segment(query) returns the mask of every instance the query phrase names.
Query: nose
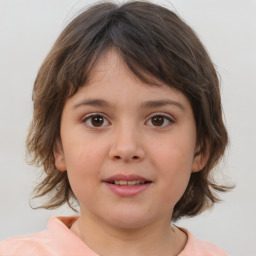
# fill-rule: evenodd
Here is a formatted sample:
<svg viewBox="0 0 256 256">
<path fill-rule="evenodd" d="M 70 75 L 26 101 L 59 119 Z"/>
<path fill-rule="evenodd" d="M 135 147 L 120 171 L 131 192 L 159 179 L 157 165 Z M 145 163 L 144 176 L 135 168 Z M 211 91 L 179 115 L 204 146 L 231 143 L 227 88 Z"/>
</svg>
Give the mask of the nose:
<svg viewBox="0 0 256 256">
<path fill-rule="evenodd" d="M 145 150 L 143 149 L 141 136 L 136 128 L 137 127 L 129 127 L 123 128 L 121 127 L 115 131 L 112 142 L 111 147 L 109 151 L 109 157 L 113 160 L 118 161 L 116 160 L 127 162 L 139 162 L 143 160 L 145 156 Z"/>
</svg>

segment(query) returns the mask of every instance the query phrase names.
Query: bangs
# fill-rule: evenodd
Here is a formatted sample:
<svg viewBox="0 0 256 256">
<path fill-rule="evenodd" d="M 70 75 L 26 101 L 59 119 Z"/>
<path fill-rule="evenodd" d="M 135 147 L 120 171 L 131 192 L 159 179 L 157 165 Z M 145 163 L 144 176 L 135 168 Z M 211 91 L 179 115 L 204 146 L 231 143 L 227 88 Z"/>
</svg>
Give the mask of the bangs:
<svg viewBox="0 0 256 256">
<path fill-rule="evenodd" d="M 66 95 L 68 97 L 75 94 L 79 88 L 87 84 L 94 68 L 100 58 L 111 48 L 115 48 L 123 59 L 129 68 L 139 79 L 148 84 L 157 85 L 157 81 L 160 81 L 183 92 L 185 94 L 196 98 L 201 96 L 196 94 L 196 90 L 191 89 L 192 86 L 204 87 L 206 83 L 205 79 L 200 73 L 196 63 L 192 63 L 193 58 L 190 47 L 187 43 L 188 39 L 184 36 L 184 40 L 182 40 L 182 35 L 177 36 L 178 31 L 177 26 L 184 30 L 181 26 L 179 18 L 174 14 L 168 17 L 170 11 L 166 10 L 166 16 L 168 19 L 155 22 L 158 18 L 154 11 L 140 9 L 140 4 L 136 9 L 128 4 L 120 7 L 113 4 L 105 4 L 107 15 L 100 13 L 103 17 L 86 15 L 86 19 L 81 21 L 80 16 L 70 24 L 56 42 L 57 45 L 65 43 L 66 47 L 58 56 L 62 56 L 60 69 L 58 73 L 58 84 L 70 87 Z M 193 37 L 193 33 L 189 27 L 188 30 Z M 152 15 L 156 15 L 155 19 L 152 19 Z M 69 33 L 69 37 L 63 37 Z M 62 92 L 64 88 L 59 88 Z M 151 17 L 149 20 L 145 17 Z"/>
<path fill-rule="evenodd" d="M 216 184 L 210 175 L 212 168 L 216 165 L 223 155 L 228 141 L 228 135 L 223 121 L 218 77 L 214 66 L 203 45 L 193 30 L 173 12 L 163 7 L 143 1 L 131 1 L 120 6 L 112 3 L 102 3 L 94 5 L 77 16 L 63 31 L 56 41 L 39 70 L 34 84 L 33 95 L 33 117 L 26 142 L 28 155 L 32 157 L 28 163 L 43 167 L 46 176 L 43 180 L 35 189 L 35 198 L 50 195 L 49 200 L 43 205 L 37 208 L 54 209 L 67 202 L 72 209 L 71 203 L 75 196 L 70 185 L 66 172 L 60 172 L 55 168 L 54 149 L 55 145 L 60 139 L 60 130 L 61 116 L 66 100 L 77 92 L 80 88 L 88 84 L 99 61 L 111 48 L 115 49 L 131 71 L 144 83 L 155 86 L 163 83 L 178 90 L 188 98 L 192 107 L 197 129 L 197 144 L 199 148 L 198 154 L 209 154 L 209 159 L 203 170 L 192 174 L 186 191 L 175 207 L 173 214 L 173 221 L 185 216 L 193 216 L 199 213 L 219 200 L 217 193 L 228 191 L 230 187 Z"/>
</svg>

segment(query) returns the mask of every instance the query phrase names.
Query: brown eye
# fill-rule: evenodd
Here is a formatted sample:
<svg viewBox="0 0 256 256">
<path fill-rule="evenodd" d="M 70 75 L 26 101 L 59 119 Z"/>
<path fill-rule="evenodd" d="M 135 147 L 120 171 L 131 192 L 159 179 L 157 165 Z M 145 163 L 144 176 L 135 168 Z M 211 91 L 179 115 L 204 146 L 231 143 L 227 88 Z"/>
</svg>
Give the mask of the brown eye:
<svg viewBox="0 0 256 256">
<path fill-rule="evenodd" d="M 162 126 L 164 122 L 164 117 L 162 116 L 154 116 L 151 120 L 152 124 L 155 126 Z"/>
<path fill-rule="evenodd" d="M 164 128 L 168 127 L 175 122 L 173 120 L 171 117 L 164 115 L 159 114 L 161 115 L 156 115 L 151 117 L 146 123 L 146 125 L 148 125 L 154 127 Z"/>
<path fill-rule="evenodd" d="M 93 126 L 98 127 L 102 126 L 104 122 L 104 118 L 101 116 L 95 116 L 91 118 L 91 122 Z"/>
<path fill-rule="evenodd" d="M 108 120 L 103 116 L 101 115 L 92 115 L 88 117 L 85 120 L 85 122 L 88 126 L 98 128 L 103 127 L 109 124 Z"/>
</svg>

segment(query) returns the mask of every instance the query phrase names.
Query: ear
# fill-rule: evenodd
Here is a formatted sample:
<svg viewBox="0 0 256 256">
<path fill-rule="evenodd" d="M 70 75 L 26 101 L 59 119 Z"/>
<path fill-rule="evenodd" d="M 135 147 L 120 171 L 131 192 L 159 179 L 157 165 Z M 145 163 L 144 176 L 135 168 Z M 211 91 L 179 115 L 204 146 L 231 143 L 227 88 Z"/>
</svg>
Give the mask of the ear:
<svg viewBox="0 0 256 256">
<path fill-rule="evenodd" d="M 195 152 L 195 153 L 192 166 L 192 173 L 201 171 L 204 168 L 208 161 L 209 157 L 209 148 L 207 143 L 205 152 L 202 152 L 201 148 L 199 146 L 197 149 Z"/>
<path fill-rule="evenodd" d="M 53 152 L 55 161 L 55 167 L 60 171 L 66 171 L 66 167 L 64 155 L 62 144 L 60 140 L 58 138 L 55 143 Z"/>
</svg>

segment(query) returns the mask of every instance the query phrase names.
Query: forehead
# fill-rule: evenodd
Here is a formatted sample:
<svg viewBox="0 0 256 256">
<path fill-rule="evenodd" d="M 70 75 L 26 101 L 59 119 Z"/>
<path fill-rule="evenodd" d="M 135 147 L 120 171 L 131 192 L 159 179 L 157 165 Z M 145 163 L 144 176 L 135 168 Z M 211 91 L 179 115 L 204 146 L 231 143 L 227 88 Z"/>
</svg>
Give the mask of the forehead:
<svg viewBox="0 0 256 256">
<path fill-rule="evenodd" d="M 183 111 L 190 108 L 190 105 L 186 97 L 179 91 L 152 77 L 147 76 L 151 84 L 144 82 L 135 75 L 129 68 L 116 49 L 111 49 L 103 55 L 101 57 L 95 65 L 89 80 L 85 86 L 81 87 L 75 95 L 68 100 L 68 105 L 72 104 L 73 108 L 76 108 L 77 106 L 90 105 L 107 107 L 111 106 L 117 108 L 144 108 L 165 106 L 170 105 L 178 107 Z"/>
<path fill-rule="evenodd" d="M 104 85 L 108 84 L 108 90 L 113 90 L 115 86 L 113 85 L 117 83 L 120 84 L 115 89 L 125 90 L 127 84 L 137 85 L 138 94 L 140 90 L 141 91 L 148 92 L 157 93 L 155 92 L 166 94 L 167 91 L 177 94 L 183 94 L 179 90 L 175 89 L 168 85 L 151 75 L 147 73 L 143 70 L 139 70 L 140 67 L 137 68 L 137 72 L 142 75 L 143 79 L 135 74 L 128 66 L 119 52 L 114 48 L 109 49 L 109 50 L 102 54 L 93 68 L 88 81 L 84 87 L 93 87 L 91 86 L 98 87 L 98 92 L 100 92 L 100 87 L 104 88 Z M 93 89 L 97 90 L 97 88 Z"/>
<path fill-rule="evenodd" d="M 124 76 L 127 77 L 133 77 L 133 79 L 138 80 L 139 80 L 139 78 L 135 76 L 133 72 L 129 69 L 122 57 L 120 53 L 114 48 L 111 48 L 105 52 L 101 54 L 101 55 L 95 64 L 91 72 L 89 80 L 87 84 L 90 85 L 99 82 L 100 80 L 109 81 L 107 80 L 112 80 L 113 76 L 118 77 Z"/>
</svg>

